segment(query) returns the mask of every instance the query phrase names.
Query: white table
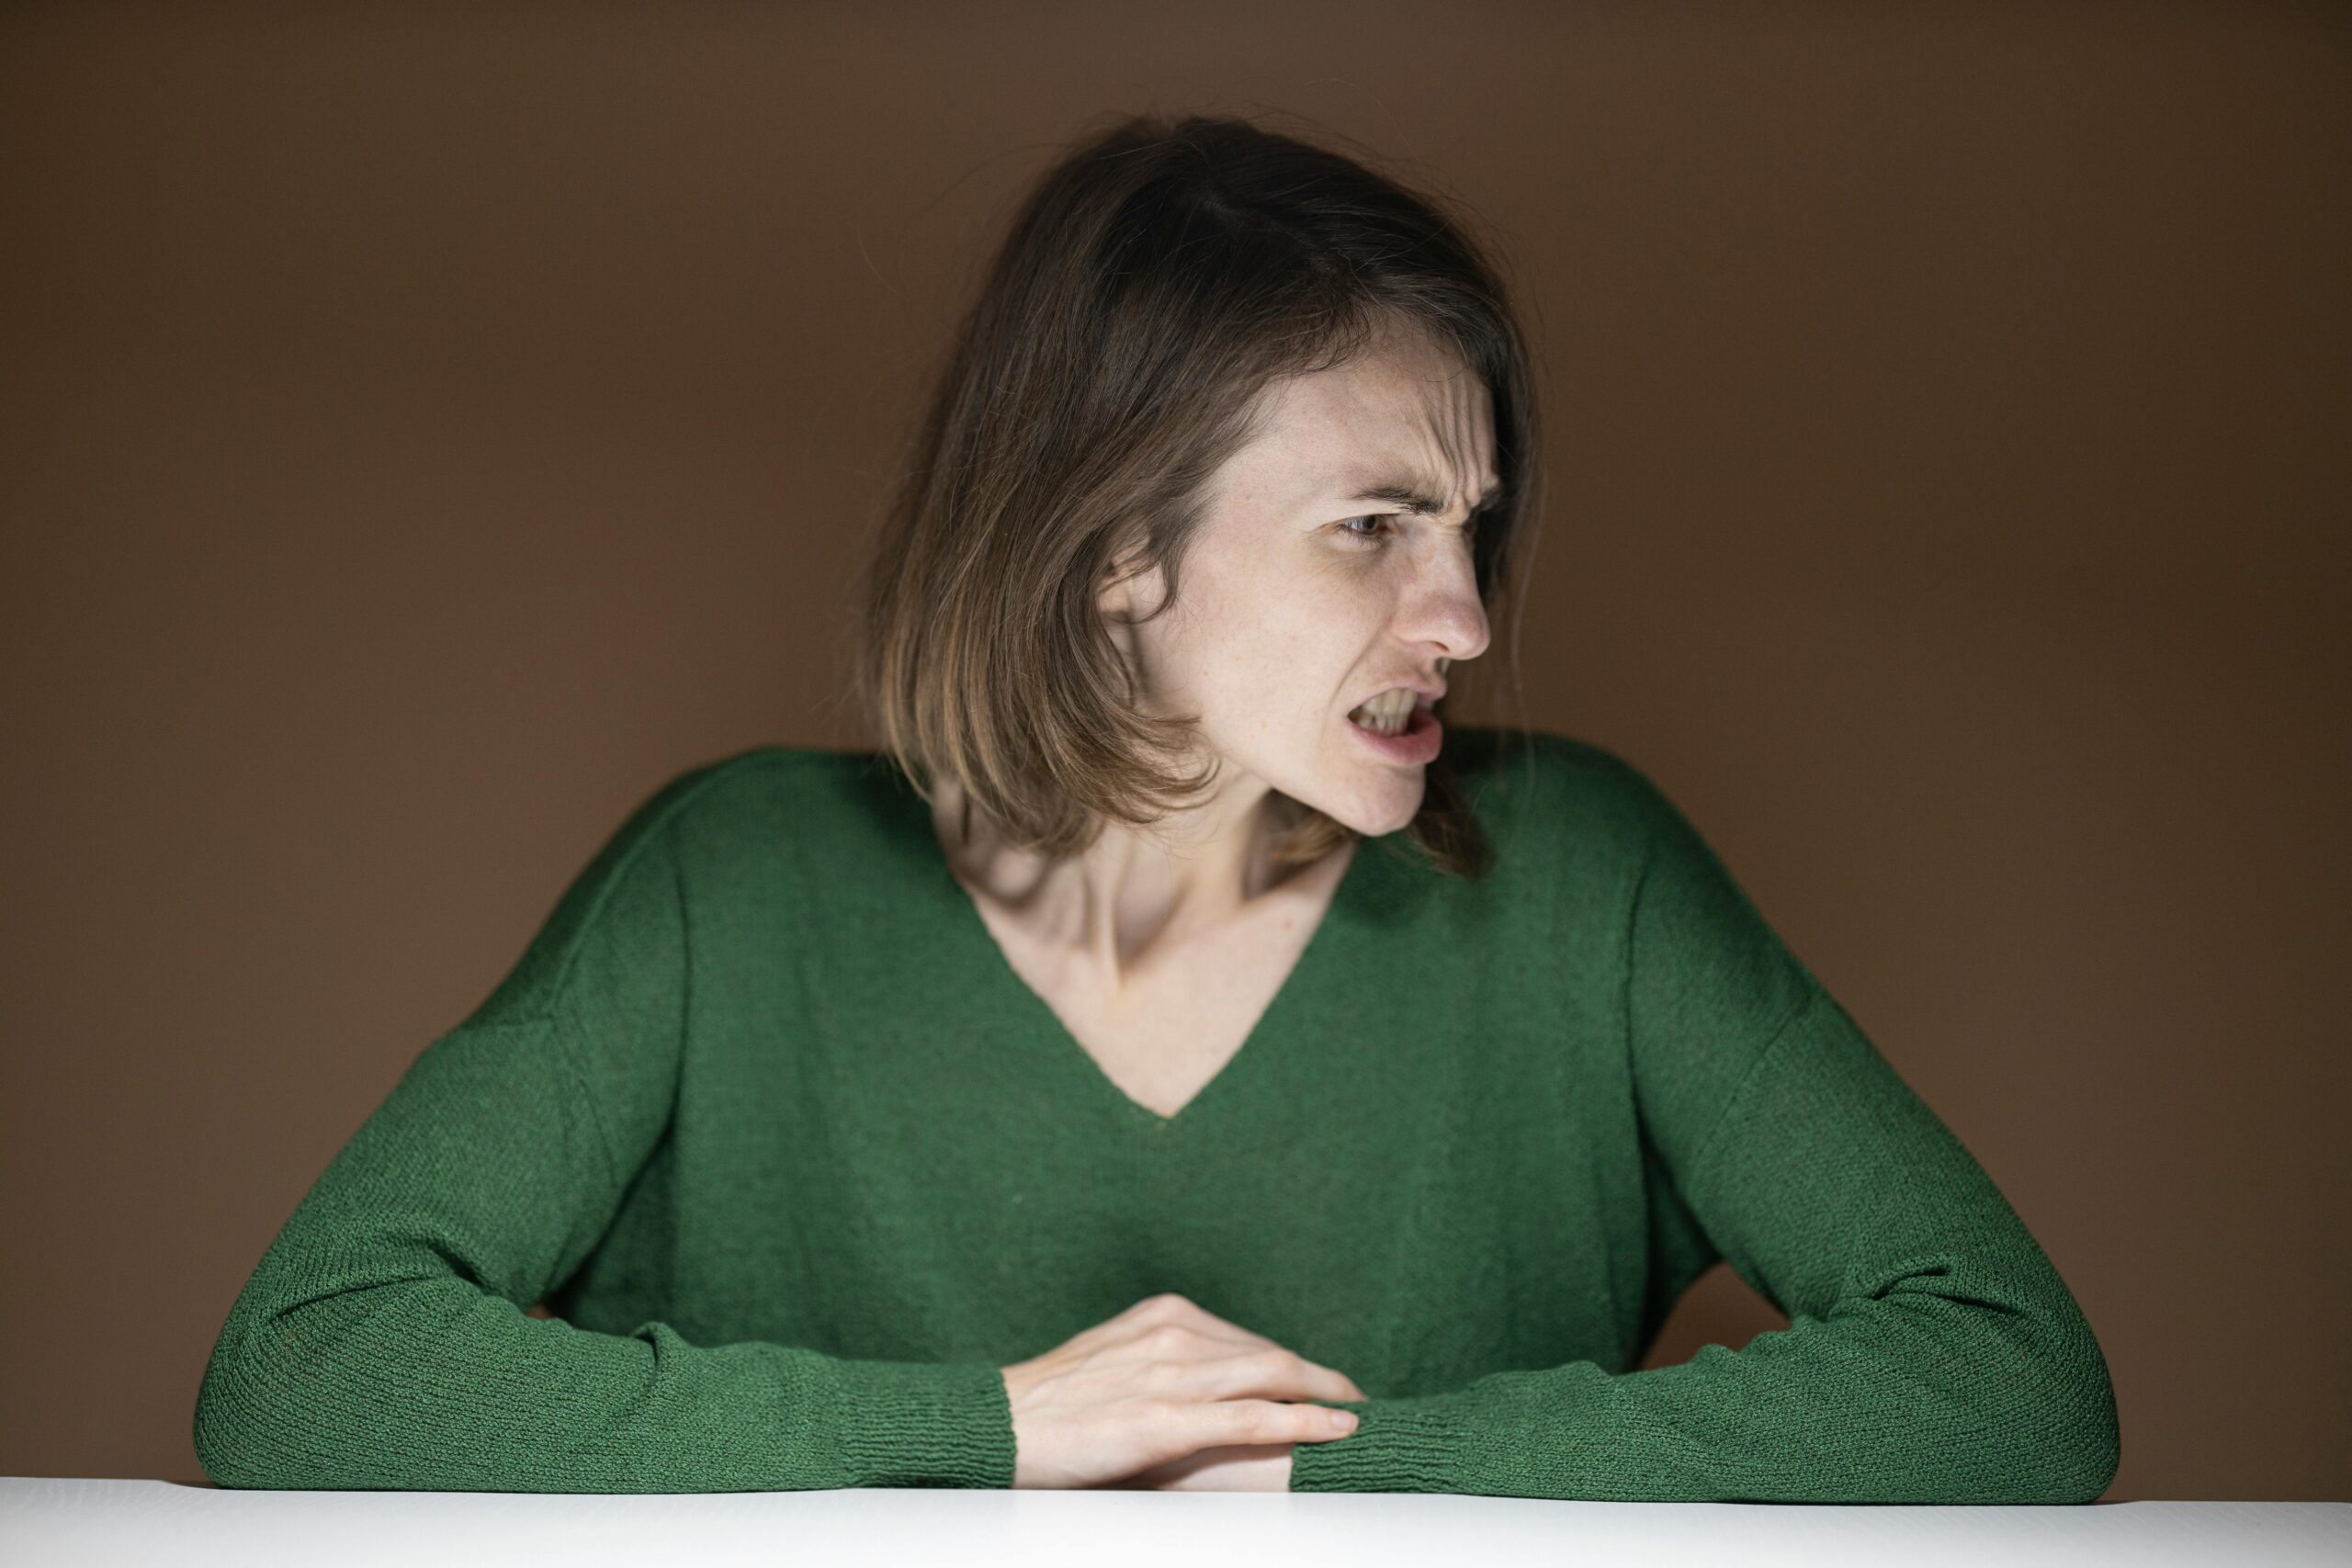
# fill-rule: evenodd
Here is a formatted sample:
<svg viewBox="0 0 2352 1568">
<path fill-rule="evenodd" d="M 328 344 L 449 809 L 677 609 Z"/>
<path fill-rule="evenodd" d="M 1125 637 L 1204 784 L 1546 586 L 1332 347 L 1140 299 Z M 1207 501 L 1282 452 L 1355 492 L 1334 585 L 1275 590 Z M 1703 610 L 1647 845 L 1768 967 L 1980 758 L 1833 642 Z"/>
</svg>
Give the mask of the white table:
<svg viewBox="0 0 2352 1568">
<path fill-rule="evenodd" d="M 1428 1495 L 992 1491 L 916 1488 L 645 1495 L 469 1493 L 233 1491 L 150 1480 L 0 1478 L 0 1563 L 33 1568 L 128 1564 L 236 1568 L 330 1564 L 1208 1564 L 1343 1562 L 1353 1567 L 1482 1562 L 1789 1568 L 2079 1565 L 2352 1564 L 2352 1503 L 2136 1502 L 2077 1506 L 1956 1506 L 1611 1503 Z"/>
</svg>

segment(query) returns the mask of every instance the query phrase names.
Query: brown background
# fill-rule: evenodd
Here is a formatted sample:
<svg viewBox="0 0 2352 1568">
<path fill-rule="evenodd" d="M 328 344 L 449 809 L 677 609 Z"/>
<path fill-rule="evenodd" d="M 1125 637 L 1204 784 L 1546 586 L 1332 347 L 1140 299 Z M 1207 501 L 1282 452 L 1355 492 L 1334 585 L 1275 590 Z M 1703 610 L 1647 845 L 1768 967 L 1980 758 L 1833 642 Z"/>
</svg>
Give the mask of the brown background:
<svg viewBox="0 0 2352 1568">
<path fill-rule="evenodd" d="M 198 1376 L 234 1293 L 301 1193 L 419 1051 L 505 973 L 564 884 L 633 805 L 680 769 L 755 743 L 865 744 L 837 693 L 841 600 L 918 391 L 1008 203 L 1091 116 L 1151 107 L 1277 114 L 1360 138 L 1485 216 L 1527 294 L 1557 476 L 1523 638 L 1527 721 L 1610 744 L 1679 800 L 1771 919 L 1997 1179 L 2082 1300 L 2116 1373 L 2126 1457 L 2111 1498 L 2352 1499 L 2352 1335 L 2346 1334 L 2347 547 L 2352 97 L 2342 7 L 1248 5 L 374 9 L 16 6 L 0 24 L 0 460 L 5 460 L 0 1086 L 7 1288 L 0 1295 L 0 1473 L 199 1479 L 188 1435 Z M 1682 1303 L 1653 1365 L 1781 1321 L 1720 1267 Z"/>
</svg>

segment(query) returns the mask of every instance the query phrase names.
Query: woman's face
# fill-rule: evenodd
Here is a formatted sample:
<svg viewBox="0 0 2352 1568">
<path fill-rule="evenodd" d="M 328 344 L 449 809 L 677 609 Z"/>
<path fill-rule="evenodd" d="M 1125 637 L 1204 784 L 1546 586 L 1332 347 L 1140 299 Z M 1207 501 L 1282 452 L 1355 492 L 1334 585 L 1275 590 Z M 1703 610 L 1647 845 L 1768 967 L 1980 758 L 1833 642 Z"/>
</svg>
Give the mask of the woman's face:
<svg viewBox="0 0 2352 1568">
<path fill-rule="evenodd" d="M 1496 482 L 1490 399 L 1483 381 L 1448 350 L 1418 334 L 1393 334 L 1352 365 L 1273 383 L 1261 399 L 1260 434 L 1229 459 L 1212 483 L 1200 534 L 1184 559 L 1182 600 L 1157 619 L 1127 627 L 1118 615 L 1149 612 L 1165 590 L 1157 569 L 1105 594 L 1114 636 L 1139 668 L 1148 712 L 1197 715 L 1204 741 L 1222 759 L 1227 790 L 1250 776 L 1369 835 L 1405 827 L 1421 804 L 1425 763 L 1399 761 L 1356 731 L 1348 714 L 1374 694 L 1397 684 L 1443 685 L 1449 667 L 1484 652 L 1490 635 L 1476 583 L 1469 516 Z M 1397 486 L 1438 502 L 1428 516 L 1367 492 Z"/>
</svg>

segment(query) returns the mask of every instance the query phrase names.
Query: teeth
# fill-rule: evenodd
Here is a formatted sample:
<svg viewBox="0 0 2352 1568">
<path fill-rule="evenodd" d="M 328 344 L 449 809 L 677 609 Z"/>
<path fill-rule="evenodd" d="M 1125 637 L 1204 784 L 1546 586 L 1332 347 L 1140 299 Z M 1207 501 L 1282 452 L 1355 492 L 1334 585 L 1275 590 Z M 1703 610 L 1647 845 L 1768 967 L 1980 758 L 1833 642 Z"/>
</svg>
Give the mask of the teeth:
<svg viewBox="0 0 2352 1568">
<path fill-rule="evenodd" d="M 1398 688 L 1385 694 L 1362 705 L 1349 716 L 1361 727 L 1376 733 L 1392 736 L 1401 732 L 1407 726 L 1418 696 L 1411 689 Z"/>
</svg>

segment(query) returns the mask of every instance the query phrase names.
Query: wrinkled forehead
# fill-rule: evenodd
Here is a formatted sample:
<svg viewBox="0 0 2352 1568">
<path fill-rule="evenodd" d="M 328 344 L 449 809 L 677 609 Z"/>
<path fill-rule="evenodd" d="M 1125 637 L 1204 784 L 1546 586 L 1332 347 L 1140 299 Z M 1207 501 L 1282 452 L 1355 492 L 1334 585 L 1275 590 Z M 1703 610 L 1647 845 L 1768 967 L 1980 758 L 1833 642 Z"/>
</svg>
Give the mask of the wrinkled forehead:
<svg viewBox="0 0 2352 1568">
<path fill-rule="evenodd" d="M 1465 509 L 1498 482 L 1491 397 L 1483 378 L 1454 352 L 1420 333 L 1386 337 L 1347 365 L 1275 380 L 1260 393 L 1250 439 L 1229 459 L 1223 476 L 1227 495 L 1279 503 L 1385 481 L 1408 484 L 1446 499 L 1450 507 Z"/>
</svg>

